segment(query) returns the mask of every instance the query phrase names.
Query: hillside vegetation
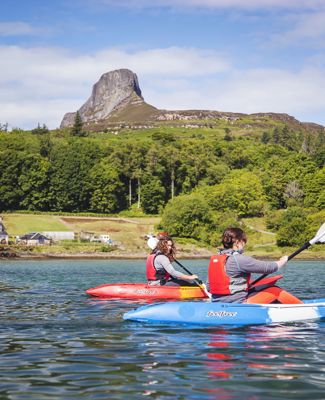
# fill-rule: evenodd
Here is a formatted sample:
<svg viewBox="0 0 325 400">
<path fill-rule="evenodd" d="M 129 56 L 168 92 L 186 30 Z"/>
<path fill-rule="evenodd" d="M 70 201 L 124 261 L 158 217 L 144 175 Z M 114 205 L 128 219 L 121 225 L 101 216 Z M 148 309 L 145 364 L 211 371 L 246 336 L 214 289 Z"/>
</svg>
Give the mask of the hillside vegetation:
<svg viewBox="0 0 325 400">
<path fill-rule="evenodd" d="M 259 243 L 264 252 L 274 252 L 275 246 L 284 248 L 298 246 L 313 235 L 325 218 L 325 133 L 323 127 L 312 124 L 303 124 L 289 116 L 276 114 L 250 115 L 240 115 L 235 118 L 165 121 L 150 127 L 144 127 L 120 123 L 114 127 L 108 125 L 99 131 L 86 131 L 80 122 L 72 128 L 50 131 L 44 126 L 39 126 L 31 131 L 14 130 L 10 132 L 0 130 L 0 209 L 2 213 L 15 211 L 40 213 L 75 214 L 79 217 L 90 215 L 100 217 L 132 217 L 159 216 L 160 222 L 150 228 L 168 230 L 172 235 L 188 243 L 192 240 L 200 247 L 209 249 L 218 245 L 221 232 L 228 225 L 242 226 L 255 234 L 248 221 L 253 219 L 267 231 L 267 241 L 272 237 L 272 241 Z M 130 229 L 133 235 L 143 234 Z M 54 230 L 58 221 L 52 220 Z"/>
</svg>

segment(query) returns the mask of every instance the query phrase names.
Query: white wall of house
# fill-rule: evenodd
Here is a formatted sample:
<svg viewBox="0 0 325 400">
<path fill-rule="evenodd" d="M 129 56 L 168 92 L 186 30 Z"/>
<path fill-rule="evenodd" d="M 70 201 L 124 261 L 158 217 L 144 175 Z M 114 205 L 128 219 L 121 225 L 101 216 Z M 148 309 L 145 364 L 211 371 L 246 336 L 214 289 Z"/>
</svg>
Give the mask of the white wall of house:
<svg viewBox="0 0 325 400">
<path fill-rule="evenodd" d="M 53 241 L 68 240 L 74 240 L 75 238 L 75 234 L 74 232 L 66 231 L 68 232 L 52 231 L 46 231 L 42 232 L 42 234 L 47 237 L 52 239 Z"/>
</svg>

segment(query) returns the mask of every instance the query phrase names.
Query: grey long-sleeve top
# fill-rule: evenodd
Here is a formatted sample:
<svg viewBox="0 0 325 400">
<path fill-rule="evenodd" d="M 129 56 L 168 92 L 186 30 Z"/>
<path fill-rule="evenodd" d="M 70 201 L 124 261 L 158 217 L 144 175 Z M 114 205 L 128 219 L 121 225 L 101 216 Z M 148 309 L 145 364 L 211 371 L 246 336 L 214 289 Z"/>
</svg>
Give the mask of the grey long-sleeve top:
<svg viewBox="0 0 325 400">
<path fill-rule="evenodd" d="M 247 291 L 243 289 L 243 284 L 247 282 L 250 273 L 270 274 L 275 272 L 279 269 L 277 263 L 273 261 L 264 261 L 258 260 L 250 256 L 248 256 L 235 252 L 231 249 L 226 249 L 221 251 L 221 254 L 230 254 L 227 260 L 225 268 L 227 274 L 231 279 L 231 290 L 233 294 L 215 298 L 216 301 L 229 302 L 243 302 L 247 296 Z"/>
<path fill-rule="evenodd" d="M 173 277 L 176 278 L 181 279 L 184 274 L 176 270 L 175 270 L 168 257 L 162 254 L 160 254 L 155 257 L 154 262 L 154 267 L 155 267 L 157 271 L 163 269 Z M 159 285 L 160 281 L 158 280 L 156 281 L 152 281 L 151 280 L 150 285 Z"/>
</svg>

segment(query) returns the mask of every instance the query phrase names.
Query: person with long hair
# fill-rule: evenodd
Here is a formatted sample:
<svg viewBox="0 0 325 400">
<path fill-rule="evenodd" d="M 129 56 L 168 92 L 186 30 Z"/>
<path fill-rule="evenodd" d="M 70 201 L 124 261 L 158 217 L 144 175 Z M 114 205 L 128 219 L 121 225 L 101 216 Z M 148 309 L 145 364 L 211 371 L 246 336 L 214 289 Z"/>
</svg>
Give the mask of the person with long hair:
<svg viewBox="0 0 325 400">
<path fill-rule="evenodd" d="M 245 246 L 247 242 L 247 234 L 240 228 L 229 227 L 223 233 L 221 240 L 223 247 L 218 254 L 211 257 L 208 270 L 208 289 L 212 295 L 213 301 L 228 302 L 236 302 L 238 303 L 245 302 L 248 297 L 256 294 L 249 291 L 249 281 L 252 273 L 270 274 L 277 271 L 281 270 L 288 261 L 288 256 L 283 256 L 277 261 L 262 261 L 243 254 Z"/>
<path fill-rule="evenodd" d="M 197 284 L 193 281 L 199 277 L 196 275 L 187 275 L 178 271 L 173 267 L 172 263 L 175 258 L 176 250 L 173 239 L 166 233 L 160 233 L 155 240 L 153 250 L 147 259 L 146 268 L 146 272 L 149 285 L 188 286 L 194 286 Z"/>
</svg>

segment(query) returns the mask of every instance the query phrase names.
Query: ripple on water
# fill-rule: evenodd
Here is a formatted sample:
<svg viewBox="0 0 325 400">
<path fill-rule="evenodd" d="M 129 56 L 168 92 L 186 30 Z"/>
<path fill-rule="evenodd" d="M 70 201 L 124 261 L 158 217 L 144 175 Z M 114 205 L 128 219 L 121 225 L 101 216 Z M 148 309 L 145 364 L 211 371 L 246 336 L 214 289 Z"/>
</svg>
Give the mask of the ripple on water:
<svg viewBox="0 0 325 400">
<path fill-rule="evenodd" d="M 86 288 L 109 281 L 124 282 L 126 276 L 134 281 L 142 281 L 144 270 L 143 262 L 60 261 L 56 262 L 13 262 L 0 264 L 1 284 L 0 323 L 0 398 L 9 399 L 138 399 L 146 396 L 153 399 L 265 400 L 272 399 L 324 399 L 325 379 L 325 323 L 282 324 L 274 326 L 205 328 L 165 325 L 151 325 L 123 321 L 122 317 L 124 313 L 144 303 L 124 300 L 101 300 L 89 298 L 84 292 Z M 317 297 L 323 297 L 324 284 L 321 263 L 312 263 L 307 266 L 312 286 L 312 275 L 319 283 L 318 288 L 308 286 L 309 282 L 304 279 L 304 286 L 298 282 L 299 290 Z M 203 278 L 206 271 L 206 260 L 192 262 Z M 296 275 L 285 277 L 286 289 L 291 290 L 295 289 Z M 296 264 L 294 268 L 302 268 L 303 264 Z"/>
</svg>

